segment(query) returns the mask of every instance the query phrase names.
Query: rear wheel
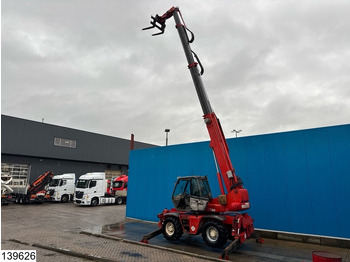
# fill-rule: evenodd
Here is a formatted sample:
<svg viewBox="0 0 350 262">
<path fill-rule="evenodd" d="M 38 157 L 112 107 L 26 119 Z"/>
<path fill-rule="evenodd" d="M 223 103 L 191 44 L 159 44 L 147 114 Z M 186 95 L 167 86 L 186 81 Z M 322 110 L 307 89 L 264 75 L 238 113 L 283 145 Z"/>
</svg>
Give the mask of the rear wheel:
<svg viewBox="0 0 350 262">
<path fill-rule="evenodd" d="M 163 225 L 163 234 L 166 239 L 172 241 L 178 240 L 182 235 L 183 231 L 182 226 L 178 218 L 176 217 L 168 217 L 164 220 Z"/>
<path fill-rule="evenodd" d="M 221 222 L 213 220 L 212 220 L 205 223 L 202 235 L 203 240 L 211 247 L 212 247 L 216 248 L 221 247 L 226 244 L 228 237 L 228 233 L 226 227 Z"/>
<path fill-rule="evenodd" d="M 123 202 L 123 201 L 122 197 L 118 197 L 116 200 L 117 205 L 121 205 Z"/>
</svg>

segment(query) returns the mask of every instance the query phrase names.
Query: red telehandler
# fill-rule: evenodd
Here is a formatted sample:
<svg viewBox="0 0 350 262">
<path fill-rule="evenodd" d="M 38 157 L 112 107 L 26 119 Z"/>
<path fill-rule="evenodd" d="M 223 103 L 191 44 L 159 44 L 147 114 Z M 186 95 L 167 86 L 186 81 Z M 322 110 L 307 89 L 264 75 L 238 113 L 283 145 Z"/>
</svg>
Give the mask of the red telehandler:
<svg viewBox="0 0 350 262">
<path fill-rule="evenodd" d="M 151 26 L 143 29 L 144 30 L 155 28 L 160 29 L 159 33 L 153 34 L 153 36 L 163 34 L 166 26 L 165 23 L 167 19 L 174 17 L 176 27 L 187 59 L 188 65 L 204 115 L 203 117 L 210 136 L 210 146 L 213 150 L 215 163 L 217 170 L 217 177 L 219 184 L 221 195 L 214 197 L 212 196 L 207 177 L 205 176 L 198 176 L 178 177 L 172 195 L 172 201 L 175 208 L 163 210 L 158 216 L 159 220 L 159 229 L 145 236 L 141 241 L 147 243 L 150 238 L 162 233 L 167 240 L 178 240 L 184 232 L 194 235 L 202 234 L 202 237 L 207 244 L 212 247 L 222 247 L 226 244 L 228 239 L 232 240 L 231 244 L 227 246 L 221 256 L 221 258 L 228 258 L 228 254 L 248 239 L 252 237 L 256 238 L 258 242 L 262 243 L 264 241 L 256 234 L 254 234 L 253 219 L 246 213 L 239 212 L 250 208 L 248 192 L 243 186 L 242 180 L 236 175 L 230 159 L 228 146 L 222 129 L 219 120 L 216 116 L 211 106 L 203 85 L 201 77 L 204 71 L 198 57 L 191 49 L 190 44 L 194 39 L 194 35 L 186 26 L 178 7 L 173 7 L 161 16 L 157 15 L 155 17 L 151 16 Z M 187 32 L 190 32 L 190 39 Z M 201 70 L 199 71 L 198 64 Z"/>
</svg>

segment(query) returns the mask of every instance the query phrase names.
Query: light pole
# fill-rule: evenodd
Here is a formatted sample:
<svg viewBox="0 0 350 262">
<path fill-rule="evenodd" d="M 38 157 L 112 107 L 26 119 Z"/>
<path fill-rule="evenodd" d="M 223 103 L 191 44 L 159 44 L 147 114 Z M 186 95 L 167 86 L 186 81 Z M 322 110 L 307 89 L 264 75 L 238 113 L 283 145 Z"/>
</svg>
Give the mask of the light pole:
<svg viewBox="0 0 350 262">
<path fill-rule="evenodd" d="M 170 131 L 170 129 L 165 129 L 166 137 L 166 146 L 168 146 L 168 134 Z"/>
<path fill-rule="evenodd" d="M 236 130 L 234 128 L 231 132 L 235 133 L 236 138 L 237 138 L 237 134 L 241 132 L 243 130 Z"/>
</svg>

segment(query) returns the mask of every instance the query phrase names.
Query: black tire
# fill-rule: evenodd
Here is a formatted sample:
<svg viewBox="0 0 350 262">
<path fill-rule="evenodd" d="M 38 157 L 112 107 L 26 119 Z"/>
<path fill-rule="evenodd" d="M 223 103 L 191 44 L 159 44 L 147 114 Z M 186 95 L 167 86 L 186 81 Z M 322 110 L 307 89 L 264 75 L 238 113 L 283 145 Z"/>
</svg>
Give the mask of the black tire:
<svg viewBox="0 0 350 262">
<path fill-rule="evenodd" d="M 44 201 L 44 196 L 39 196 L 36 201 L 39 203 L 43 203 Z"/>
<path fill-rule="evenodd" d="M 61 202 L 66 203 L 69 201 L 69 196 L 67 195 L 63 195 L 61 198 Z"/>
<path fill-rule="evenodd" d="M 183 233 L 183 229 L 181 224 L 178 218 L 177 217 L 169 216 L 171 217 L 167 217 L 163 222 L 163 226 L 162 228 L 164 237 L 168 240 L 170 241 L 174 241 L 179 239 L 182 235 Z"/>
<path fill-rule="evenodd" d="M 118 197 L 116 200 L 116 204 L 119 205 L 121 205 L 123 202 L 123 198 L 122 197 Z"/>
<path fill-rule="evenodd" d="M 97 198 L 93 198 L 91 201 L 91 206 L 97 206 L 98 203 L 98 199 Z"/>
<path fill-rule="evenodd" d="M 214 220 L 210 220 L 205 223 L 204 226 L 202 233 L 202 237 L 205 242 L 211 247 L 217 248 L 221 247 L 226 244 L 226 243 L 228 239 L 228 233 L 226 227 L 221 222 Z"/>
</svg>

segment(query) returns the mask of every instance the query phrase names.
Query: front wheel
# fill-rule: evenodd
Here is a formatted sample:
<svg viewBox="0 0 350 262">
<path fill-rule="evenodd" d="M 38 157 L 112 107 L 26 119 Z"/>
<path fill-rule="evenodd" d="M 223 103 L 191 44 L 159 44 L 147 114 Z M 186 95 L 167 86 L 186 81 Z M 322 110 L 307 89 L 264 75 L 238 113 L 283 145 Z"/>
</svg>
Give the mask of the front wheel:
<svg viewBox="0 0 350 262">
<path fill-rule="evenodd" d="M 217 248 L 221 247 L 226 244 L 228 237 L 228 233 L 226 228 L 221 222 L 213 220 L 206 222 L 203 229 L 202 236 L 203 240 L 211 247 Z"/>
<path fill-rule="evenodd" d="M 97 198 L 93 198 L 91 201 L 91 206 L 97 206 L 98 203 L 98 199 Z"/>
<path fill-rule="evenodd" d="M 69 201 L 69 196 L 67 195 L 63 195 L 61 199 L 61 202 L 66 203 Z"/>
<path fill-rule="evenodd" d="M 163 228 L 163 234 L 166 239 L 172 241 L 178 240 L 182 235 L 183 231 L 182 226 L 178 218 L 176 217 L 168 217 L 164 220 L 162 230 Z"/>
</svg>

